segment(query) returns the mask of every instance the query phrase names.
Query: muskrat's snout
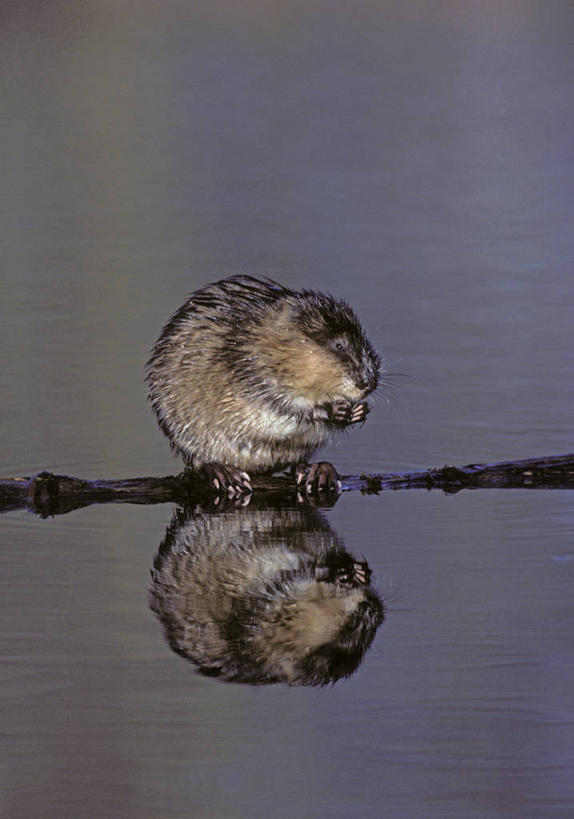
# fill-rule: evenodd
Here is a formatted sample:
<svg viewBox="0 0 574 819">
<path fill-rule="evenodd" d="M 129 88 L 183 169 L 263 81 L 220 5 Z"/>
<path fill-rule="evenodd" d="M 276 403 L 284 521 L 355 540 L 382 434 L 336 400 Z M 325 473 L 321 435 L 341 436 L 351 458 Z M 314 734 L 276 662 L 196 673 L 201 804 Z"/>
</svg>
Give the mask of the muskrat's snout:
<svg viewBox="0 0 574 819">
<path fill-rule="evenodd" d="M 365 363 L 356 367 L 350 378 L 353 388 L 347 397 L 351 397 L 355 401 L 362 401 L 368 397 L 377 388 L 379 381 L 379 370 L 378 363 Z"/>
<path fill-rule="evenodd" d="M 363 375 L 357 382 L 357 387 L 363 391 L 365 397 L 376 389 L 378 382 L 378 373 Z"/>
<path fill-rule="evenodd" d="M 375 390 L 378 386 L 379 378 L 380 362 L 377 356 L 372 353 L 364 363 L 357 378 L 356 383 L 358 388 L 363 391 L 363 397 L 365 397 Z"/>
</svg>

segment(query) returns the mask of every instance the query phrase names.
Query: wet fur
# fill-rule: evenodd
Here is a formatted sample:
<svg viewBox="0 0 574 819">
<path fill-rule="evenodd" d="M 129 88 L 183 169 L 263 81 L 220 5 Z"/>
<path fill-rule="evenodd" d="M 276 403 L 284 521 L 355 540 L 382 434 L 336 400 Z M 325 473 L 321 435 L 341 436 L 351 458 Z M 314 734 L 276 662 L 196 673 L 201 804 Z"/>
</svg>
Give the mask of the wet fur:
<svg viewBox="0 0 574 819">
<path fill-rule="evenodd" d="M 344 548 L 326 523 L 306 506 L 295 509 L 252 509 L 219 514 L 177 513 L 153 565 L 150 605 L 164 626 L 166 638 L 174 651 L 194 663 L 202 674 L 228 681 L 255 684 L 325 685 L 352 674 L 360 664 L 384 616 L 382 601 L 370 585 L 370 571 L 365 562 L 357 562 Z"/>
<path fill-rule="evenodd" d="M 378 381 L 379 360 L 350 307 L 344 302 L 314 291 L 295 292 L 271 281 L 239 275 L 213 284 L 193 294 L 167 324 L 152 352 L 147 368 L 148 395 L 159 423 L 175 451 L 196 469 L 211 463 L 228 464 L 250 472 L 271 472 L 305 461 L 345 425 L 334 422 L 329 408 L 336 401 L 358 402 L 375 389 Z M 334 349 L 338 338 L 344 350 Z"/>
</svg>

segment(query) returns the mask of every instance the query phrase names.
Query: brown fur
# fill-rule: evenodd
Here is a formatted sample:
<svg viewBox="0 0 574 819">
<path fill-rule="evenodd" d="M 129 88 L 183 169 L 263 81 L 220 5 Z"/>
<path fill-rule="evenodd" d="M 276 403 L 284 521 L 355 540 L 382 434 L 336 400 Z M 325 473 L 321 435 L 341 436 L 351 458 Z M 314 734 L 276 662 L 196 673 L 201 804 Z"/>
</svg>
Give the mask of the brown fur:
<svg viewBox="0 0 574 819">
<path fill-rule="evenodd" d="M 343 302 L 312 291 L 293 292 L 275 283 L 242 276 L 220 281 L 194 293 L 167 324 L 153 350 L 147 369 L 148 394 L 160 425 L 177 453 L 195 468 L 216 462 L 254 472 L 273 471 L 304 461 L 344 425 L 333 423 L 328 410 L 334 401 L 359 402 L 377 386 L 379 360 L 350 308 Z M 340 338 L 344 353 L 334 348 Z"/>
<path fill-rule="evenodd" d="M 164 626 L 167 640 L 174 651 L 194 663 L 203 674 L 227 681 L 261 684 L 281 682 L 293 685 L 325 685 L 355 672 L 373 640 L 384 614 L 382 602 L 370 583 L 370 570 L 364 561 L 357 561 L 347 552 L 325 521 L 313 509 L 301 505 L 295 509 L 254 508 L 255 502 L 250 508 L 214 514 L 184 512 L 177 514 L 153 564 L 150 605 Z"/>
</svg>

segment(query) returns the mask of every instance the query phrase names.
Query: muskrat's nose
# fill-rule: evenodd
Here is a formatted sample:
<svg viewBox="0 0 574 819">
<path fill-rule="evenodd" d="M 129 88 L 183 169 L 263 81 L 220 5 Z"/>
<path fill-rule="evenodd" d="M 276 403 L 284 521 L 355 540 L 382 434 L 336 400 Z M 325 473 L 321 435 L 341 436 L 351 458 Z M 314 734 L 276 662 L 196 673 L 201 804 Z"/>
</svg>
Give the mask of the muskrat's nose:
<svg viewBox="0 0 574 819">
<path fill-rule="evenodd" d="M 357 385 L 360 389 L 366 393 L 370 393 L 377 387 L 378 379 L 376 373 L 370 373 L 364 375 L 358 380 Z"/>
</svg>

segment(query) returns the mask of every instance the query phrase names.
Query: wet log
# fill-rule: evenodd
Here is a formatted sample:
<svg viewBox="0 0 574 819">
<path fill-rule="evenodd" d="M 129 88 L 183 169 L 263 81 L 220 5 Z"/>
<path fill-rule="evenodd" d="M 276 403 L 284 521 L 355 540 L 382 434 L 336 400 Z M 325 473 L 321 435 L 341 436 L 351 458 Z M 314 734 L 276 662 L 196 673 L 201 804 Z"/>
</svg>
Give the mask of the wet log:
<svg viewBox="0 0 574 819">
<path fill-rule="evenodd" d="M 125 502 L 139 504 L 172 503 L 198 503 L 214 495 L 200 476 L 187 472 L 175 476 L 101 480 L 89 480 L 43 471 L 31 477 L 0 478 L 0 512 L 21 509 L 27 509 L 44 517 L 63 513 L 92 504 Z M 463 489 L 502 488 L 574 489 L 574 454 L 483 464 L 472 464 L 461 467 L 445 466 L 416 472 L 369 474 L 342 477 L 342 490 L 374 494 L 389 490 L 410 489 L 439 489 L 446 493 L 454 493 Z M 253 493 L 296 497 L 297 491 L 292 477 L 287 475 L 273 476 L 253 476 Z"/>
</svg>

